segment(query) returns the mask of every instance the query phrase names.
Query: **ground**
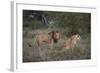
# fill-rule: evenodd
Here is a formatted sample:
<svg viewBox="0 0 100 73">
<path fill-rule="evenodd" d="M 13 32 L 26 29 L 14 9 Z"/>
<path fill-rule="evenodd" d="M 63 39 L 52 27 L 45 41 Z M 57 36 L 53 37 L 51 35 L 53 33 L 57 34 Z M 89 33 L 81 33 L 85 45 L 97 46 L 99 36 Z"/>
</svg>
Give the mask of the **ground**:
<svg viewBox="0 0 100 73">
<path fill-rule="evenodd" d="M 23 34 L 23 62 L 33 62 L 48 61 L 55 61 L 70 60 L 81 60 L 90 59 L 91 57 L 91 48 L 90 41 L 91 43 L 90 39 L 91 41 L 90 35 L 86 34 L 85 36 L 81 35 L 80 34 L 81 38 L 81 39 L 79 43 L 72 49 L 70 48 L 71 49 L 66 49 L 62 47 L 64 40 L 68 37 L 64 37 L 67 35 L 62 35 L 62 36 L 58 42 L 59 43 L 55 43 L 52 50 L 51 48 L 50 50 L 50 44 L 45 44 L 41 46 L 41 50 L 38 49 L 38 47 L 37 43 L 34 43 L 36 33 L 38 32 L 36 31 L 48 32 L 53 30 L 55 29 L 39 29 L 37 30 L 27 29 L 28 28 L 24 29 Z M 39 55 L 41 54 L 42 56 Z"/>
</svg>

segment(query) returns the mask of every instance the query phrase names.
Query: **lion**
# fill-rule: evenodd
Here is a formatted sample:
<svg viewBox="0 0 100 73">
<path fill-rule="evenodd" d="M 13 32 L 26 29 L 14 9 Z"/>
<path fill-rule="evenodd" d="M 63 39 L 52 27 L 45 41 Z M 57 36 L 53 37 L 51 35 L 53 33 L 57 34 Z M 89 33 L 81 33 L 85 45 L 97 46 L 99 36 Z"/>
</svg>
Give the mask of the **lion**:
<svg viewBox="0 0 100 73">
<path fill-rule="evenodd" d="M 80 38 L 81 38 L 79 34 L 76 34 L 70 37 L 71 38 L 66 39 L 63 45 L 64 48 L 68 49 L 73 48 L 77 45 L 80 40 Z"/>
<path fill-rule="evenodd" d="M 41 47 L 42 44 L 47 44 L 47 43 L 51 44 L 51 50 L 53 48 L 53 44 L 58 42 L 58 41 L 60 38 L 61 33 L 58 31 L 52 31 L 48 33 L 40 33 L 37 35 L 36 36 L 36 42 L 38 45 L 38 47 Z"/>
</svg>

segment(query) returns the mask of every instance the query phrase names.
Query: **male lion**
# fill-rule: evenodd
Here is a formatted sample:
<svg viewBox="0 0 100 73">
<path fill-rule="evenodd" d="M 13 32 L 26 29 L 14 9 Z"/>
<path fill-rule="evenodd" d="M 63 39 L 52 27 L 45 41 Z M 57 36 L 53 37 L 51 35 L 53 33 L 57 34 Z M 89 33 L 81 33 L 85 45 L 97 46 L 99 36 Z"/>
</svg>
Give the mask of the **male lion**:
<svg viewBox="0 0 100 73">
<path fill-rule="evenodd" d="M 53 47 L 53 43 L 57 43 L 60 38 L 60 32 L 58 31 L 52 31 L 48 33 L 40 33 L 37 35 L 36 36 L 36 43 L 37 43 L 39 48 L 40 48 L 42 44 L 50 43 L 51 45 L 51 50 Z"/>
<path fill-rule="evenodd" d="M 34 44 L 37 44 L 38 48 L 37 48 L 39 52 L 40 57 L 44 60 L 46 55 L 44 52 L 45 51 L 41 51 L 44 49 L 41 48 L 43 44 L 46 45 L 46 44 L 50 44 L 50 49 L 53 49 L 53 44 L 58 42 L 58 41 L 60 38 L 60 32 L 58 31 L 52 31 L 48 33 L 44 33 L 42 32 L 37 34 L 34 41 Z"/>
</svg>

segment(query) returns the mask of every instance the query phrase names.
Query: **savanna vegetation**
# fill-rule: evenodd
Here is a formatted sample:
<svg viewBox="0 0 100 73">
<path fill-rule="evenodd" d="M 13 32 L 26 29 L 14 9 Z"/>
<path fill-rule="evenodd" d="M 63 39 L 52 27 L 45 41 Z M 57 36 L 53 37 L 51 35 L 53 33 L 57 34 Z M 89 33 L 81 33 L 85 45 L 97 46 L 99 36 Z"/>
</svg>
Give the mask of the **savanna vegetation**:
<svg viewBox="0 0 100 73">
<path fill-rule="evenodd" d="M 42 11 L 25 10 L 23 10 L 23 62 L 32 62 L 49 61 L 54 61 L 71 60 L 80 60 L 91 59 L 91 14 L 89 13 L 85 13 L 69 12 L 64 12 Z M 41 46 L 41 51 L 40 53 L 38 47 L 37 43 L 34 43 L 35 37 L 37 34 L 37 33 L 41 31 L 42 32 L 48 33 L 48 32 L 52 31 L 55 30 L 63 32 L 60 39 L 59 39 L 58 43 L 54 43 L 53 48 L 54 49 L 50 49 L 50 44 L 45 44 Z M 66 39 L 72 36 L 74 34 L 79 34 L 81 36 L 81 40 L 80 41 L 74 48 L 75 49 L 68 49 L 62 48 L 63 43 L 65 40 Z M 42 57 L 40 55 L 41 53 Z"/>
</svg>

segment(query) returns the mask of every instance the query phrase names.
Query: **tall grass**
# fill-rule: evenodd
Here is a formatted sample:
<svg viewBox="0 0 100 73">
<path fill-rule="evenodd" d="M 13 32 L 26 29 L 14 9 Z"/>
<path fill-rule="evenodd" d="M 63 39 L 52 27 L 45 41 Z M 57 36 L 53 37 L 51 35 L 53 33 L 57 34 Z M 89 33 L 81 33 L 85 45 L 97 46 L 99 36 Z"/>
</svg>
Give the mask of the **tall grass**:
<svg viewBox="0 0 100 73">
<path fill-rule="evenodd" d="M 66 49 L 62 47 L 63 43 L 64 43 L 66 34 L 64 34 L 58 42 L 59 43 L 55 43 L 53 46 L 53 49 L 50 49 L 50 44 L 43 44 L 39 50 L 39 45 L 38 47 L 37 43 L 34 43 L 35 36 L 37 32 L 38 31 L 27 30 L 29 29 L 23 31 L 23 33 L 24 37 L 23 35 L 23 62 L 33 62 L 48 61 L 54 61 L 69 60 L 78 60 L 91 59 L 91 48 L 90 41 L 91 43 L 90 38 L 90 36 L 88 35 L 84 37 L 82 34 L 81 37 L 82 37 L 79 43 L 72 49 L 73 48 Z M 53 30 L 55 29 L 47 29 L 43 30 L 39 30 L 41 31 L 48 32 Z"/>
</svg>

